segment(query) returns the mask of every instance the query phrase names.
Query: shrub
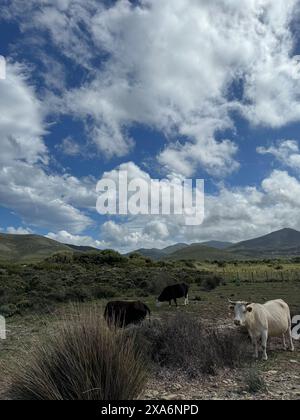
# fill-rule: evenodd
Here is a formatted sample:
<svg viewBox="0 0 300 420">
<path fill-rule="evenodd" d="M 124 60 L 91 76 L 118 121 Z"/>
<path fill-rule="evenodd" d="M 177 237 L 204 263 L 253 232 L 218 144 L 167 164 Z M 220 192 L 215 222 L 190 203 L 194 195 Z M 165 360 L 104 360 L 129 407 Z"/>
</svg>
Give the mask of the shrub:
<svg viewBox="0 0 300 420">
<path fill-rule="evenodd" d="M 137 398 L 143 390 L 147 379 L 147 370 L 141 353 L 135 346 L 135 338 L 126 336 L 122 331 L 110 330 L 99 316 L 95 308 L 80 312 L 77 307 L 64 321 L 60 323 L 55 333 L 43 342 L 37 343 L 34 349 L 28 353 L 27 358 L 20 358 L 12 373 L 12 383 L 9 394 L 10 398 L 17 400 L 127 400 Z"/>
<path fill-rule="evenodd" d="M 113 288 L 108 285 L 97 285 L 94 290 L 93 293 L 94 296 L 98 299 L 106 299 L 115 297 L 117 295 L 117 291 Z"/>
<path fill-rule="evenodd" d="M 211 291 L 217 288 L 222 282 L 222 278 L 217 276 L 211 276 L 213 277 L 208 277 L 203 280 L 201 284 L 202 289 L 205 291 Z"/>
<path fill-rule="evenodd" d="M 264 380 L 259 372 L 256 368 L 252 368 L 247 371 L 244 380 L 246 386 L 246 390 L 251 393 L 256 393 L 263 392 L 267 389 L 266 384 Z"/>
<path fill-rule="evenodd" d="M 220 262 L 217 262 L 217 266 L 220 268 L 225 268 L 227 266 L 226 262 L 222 261 L 218 261 Z"/>
<path fill-rule="evenodd" d="M 109 265 L 122 264 L 128 262 L 128 259 L 117 252 L 112 250 L 103 250 L 105 251 L 91 252 L 74 254 L 74 263 L 77 263 L 85 265 L 105 265 L 103 264 Z"/>
<path fill-rule="evenodd" d="M 138 329 L 138 338 L 143 343 L 143 347 L 148 349 L 148 355 L 153 362 L 161 366 L 183 369 L 189 376 L 196 377 L 200 374 L 215 374 L 219 368 L 233 368 L 241 366 L 248 358 L 248 351 L 249 347 L 245 338 L 239 334 L 228 332 L 214 331 L 206 328 L 197 320 L 190 315 L 186 314 L 178 314 L 161 321 L 154 321 L 151 325 L 145 324 Z"/>
</svg>

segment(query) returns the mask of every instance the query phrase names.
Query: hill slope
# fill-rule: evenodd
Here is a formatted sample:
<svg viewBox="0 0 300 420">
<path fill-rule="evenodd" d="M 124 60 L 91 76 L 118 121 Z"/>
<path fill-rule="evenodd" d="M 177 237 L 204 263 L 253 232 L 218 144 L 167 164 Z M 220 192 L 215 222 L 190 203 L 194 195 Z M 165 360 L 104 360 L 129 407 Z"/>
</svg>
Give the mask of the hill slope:
<svg viewBox="0 0 300 420">
<path fill-rule="evenodd" d="M 229 242 L 215 241 L 214 240 L 210 241 L 201 243 L 201 245 L 213 248 L 220 249 L 226 249 L 233 245 L 233 243 Z"/>
<path fill-rule="evenodd" d="M 15 262 L 30 261 L 40 260 L 58 252 L 72 251 L 72 249 L 68 246 L 42 236 L 34 235 L 13 235 L 0 233 L 0 260 L 3 260 Z"/>
<path fill-rule="evenodd" d="M 261 257 L 266 256 L 266 257 L 287 256 L 300 255 L 300 232 L 295 230 L 286 228 L 269 234 L 261 237 L 246 241 L 241 242 L 229 248 L 228 247 L 228 251 L 236 253 L 247 256 Z"/>
<path fill-rule="evenodd" d="M 204 246 L 200 244 L 195 244 L 180 250 L 173 253 L 166 258 L 176 260 L 187 260 L 192 259 L 200 261 L 208 260 L 212 261 L 213 260 L 218 260 L 227 261 L 232 260 L 238 258 L 236 254 L 230 253 L 225 250 L 222 250 L 210 247 Z"/>
<path fill-rule="evenodd" d="M 161 250 L 156 248 L 150 249 L 146 249 L 142 248 L 124 255 L 127 256 L 128 256 L 132 254 L 137 253 L 144 257 L 149 258 L 150 258 L 155 261 L 156 261 L 160 260 L 166 256 L 166 254 Z"/>
</svg>

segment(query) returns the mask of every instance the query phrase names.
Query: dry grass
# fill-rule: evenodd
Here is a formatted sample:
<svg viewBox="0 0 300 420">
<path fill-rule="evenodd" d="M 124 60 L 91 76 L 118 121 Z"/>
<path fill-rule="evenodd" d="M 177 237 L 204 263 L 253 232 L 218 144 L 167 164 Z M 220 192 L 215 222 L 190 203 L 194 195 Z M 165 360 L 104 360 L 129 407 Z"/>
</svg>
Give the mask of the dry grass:
<svg viewBox="0 0 300 420">
<path fill-rule="evenodd" d="M 84 310 L 73 307 L 72 314 L 67 316 L 58 326 L 57 330 L 46 340 L 37 344 L 27 359 L 19 360 L 12 370 L 12 384 L 9 394 L 10 398 L 18 400 L 129 400 L 137 398 L 142 392 L 146 384 L 148 372 L 141 353 L 136 347 L 134 337 L 130 337 L 122 332 L 107 327 L 95 308 Z"/>
<path fill-rule="evenodd" d="M 225 331 L 204 327 L 201 322 L 192 315 L 180 313 L 174 316 L 169 317 L 161 321 L 156 321 L 150 325 L 145 324 L 139 329 L 138 337 L 144 344 L 144 348 L 148 349 L 149 355 L 153 362 L 161 366 L 176 368 L 184 370 L 190 377 L 196 377 L 200 374 L 216 374 L 218 369 L 239 367 L 246 363 L 249 359 L 249 344 L 246 337 L 237 332 Z"/>
</svg>

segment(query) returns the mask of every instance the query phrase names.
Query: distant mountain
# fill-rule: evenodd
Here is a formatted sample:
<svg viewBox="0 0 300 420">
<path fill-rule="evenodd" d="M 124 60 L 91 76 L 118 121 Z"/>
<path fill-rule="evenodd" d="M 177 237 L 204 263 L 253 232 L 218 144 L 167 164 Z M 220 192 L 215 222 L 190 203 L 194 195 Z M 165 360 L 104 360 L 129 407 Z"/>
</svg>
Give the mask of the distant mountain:
<svg viewBox="0 0 300 420">
<path fill-rule="evenodd" d="M 215 260 L 228 261 L 233 259 L 248 258 L 270 258 L 300 256 L 300 232 L 292 229 L 283 229 L 264 236 L 232 245 L 226 242 L 210 241 L 203 244 L 195 244 L 189 245 L 182 243 L 176 244 L 163 249 L 140 249 L 135 251 L 146 257 L 156 260 L 160 260 L 171 259 L 175 260 L 188 259 L 193 259 L 201 261 L 206 260 Z M 98 251 L 96 248 L 84 246 L 66 245 L 45 237 L 36 235 L 13 235 L 0 233 L 0 261 L 24 262 L 31 261 L 38 261 L 60 252 L 83 252 Z"/>
<path fill-rule="evenodd" d="M 226 249 L 233 245 L 233 243 L 232 242 L 228 242 L 216 241 L 213 240 L 211 241 L 204 242 L 199 245 L 201 245 L 213 248 L 220 249 Z"/>
<path fill-rule="evenodd" d="M 134 253 L 137 253 L 145 257 L 150 258 L 156 261 L 159 260 L 163 259 L 167 256 L 172 254 L 174 252 L 182 249 L 186 247 L 188 247 L 188 245 L 183 243 L 179 243 L 174 245 L 166 247 L 167 248 L 161 249 L 156 248 L 148 249 L 143 248 L 126 254 L 127 256 Z"/>
<path fill-rule="evenodd" d="M 194 244 L 173 253 L 166 258 L 176 260 L 192 260 L 190 259 L 201 261 L 209 260 L 212 261 L 216 260 L 225 261 L 233 260 L 239 257 L 235 254 L 223 250 L 205 246 L 201 244 Z"/>
<path fill-rule="evenodd" d="M 131 252 L 125 255 L 128 256 L 129 256 L 132 254 L 137 253 L 147 258 L 151 258 L 152 260 L 157 261 L 163 259 L 166 255 L 163 251 L 155 248 L 151 249 L 142 249 L 144 248 Z"/>
<path fill-rule="evenodd" d="M 287 228 L 280 230 L 258 238 L 241 242 L 232 246 L 227 249 L 228 251 L 249 257 L 275 257 L 300 255 L 300 232 L 293 229 Z"/>
<path fill-rule="evenodd" d="M 162 251 L 163 253 L 169 255 L 175 252 L 183 249 L 188 247 L 190 245 L 183 243 L 179 243 L 165 248 Z"/>
<path fill-rule="evenodd" d="M 34 235 L 13 235 L 0 233 L 0 260 L 16 262 L 29 261 L 35 261 L 43 259 L 59 252 L 71 251 L 70 247 L 68 246 L 42 236 Z"/>
</svg>

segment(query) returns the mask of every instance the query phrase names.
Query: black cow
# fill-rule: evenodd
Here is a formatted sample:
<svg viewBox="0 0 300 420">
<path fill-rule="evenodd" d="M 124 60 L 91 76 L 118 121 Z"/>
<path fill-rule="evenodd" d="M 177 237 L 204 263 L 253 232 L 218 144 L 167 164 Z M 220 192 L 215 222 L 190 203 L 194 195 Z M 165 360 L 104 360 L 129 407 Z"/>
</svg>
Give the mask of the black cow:
<svg viewBox="0 0 300 420">
<path fill-rule="evenodd" d="M 130 302 L 122 301 L 112 301 L 107 304 L 104 313 L 104 317 L 109 325 L 113 325 L 121 328 L 127 326 L 131 324 L 137 324 L 141 322 L 146 318 L 147 314 L 151 315 L 150 309 L 143 303 L 139 301 Z"/>
<path fill-rule="evenodd" d="M 174 301 L 176 306 L 177 306 L 177 299 L 180 298 L 184 297 L 185 299 L 185 305 L 189 304 L 188 303 L 188 297 L 189 287 L 187 284 L 183 283 L 182 284 L 178 284 L 171 286 L 166 287 L 158 298 L 158 302 L 169 302 L 170 307 L 172 303 L 172 299 Z"/>
</svg>

